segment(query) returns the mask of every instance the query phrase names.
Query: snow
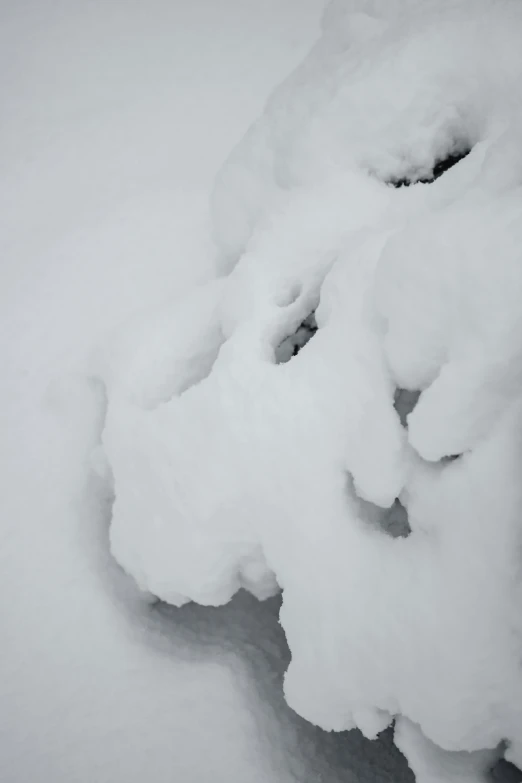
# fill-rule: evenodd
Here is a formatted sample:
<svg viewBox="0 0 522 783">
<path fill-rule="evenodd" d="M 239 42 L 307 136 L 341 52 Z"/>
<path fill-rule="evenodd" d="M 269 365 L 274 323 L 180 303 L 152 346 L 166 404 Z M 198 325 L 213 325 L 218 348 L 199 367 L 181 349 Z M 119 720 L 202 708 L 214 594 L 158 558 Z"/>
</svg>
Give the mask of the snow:
<svg viewBox="0 0 522 783">
<path fill-rule="evenodd" d="M 439 783 L 443 781 L 447 783 L 476 783 L 488 780 L 488 771 L 492 766 L 497 755 L 494 751 L 477 751 L 473 753 L 462 752 L 453 754 L 445 753 L 439 748 L 424 737 L 417 726 L 404 718 L 400 718 L 397 722 L 394 734 L 395 742 L 405 755 L 415 775 L 417 783 Z"/>
<path fill-rule="evenodd" d="M 106 393 L 98 381 L 84 381 L 91 350 L 129 316 L 136 325 L 148 310 L 161 322 L 161 302 L 182 301 L 189 287 L 209 278 L 213 254 L 206 227 L 206 204 L 215 170 L 261 106 L 274 84 L 298 61 L 316 34 L 321 2 L 227 0 L 219 3 L 133 2 L 98 3 L 24 0 L 2 6 L 1 42 L 2 74 L 2 259 L 0 297 L 2 312 L 2 383 L 0 387 L 1 538 L 0 777 L 6 783 L 115 783 L 172 783 L 315 780 L 322 774 L 340 782 L 352 765 L 361 780 L 376 766 L 361 738 L 330 737 L 308 727 L 280 703 L 279 656 L 285 645 L 276 623 L 277 602 L 256 608 L 242 595 L 220 614 L 167 614 L 142 599 L 109 558 L 107 539 L 110 499 L 105 481 L 92 474 L 91 462 L 101 474 L 104 466 L 98 452 Z M 383 744 L 381 766 L 391 780 L 399 757 Z M 257 581 L 255 560 L 244 563 L 245 577 Z M 128 380 L 135 389 L 142 370 Z"/>
<path fill-rule="evenodd" d="M 144 593 L 180 607 L 191 601 L 210 606 L 225 605 L 242 586 L 261 599 L 283 590 L 280 618 L 292 655 L 284 684 L 286 701 L 301 717 L 331 732 L 357 728 L 373 740 L 397 717 L 397 740 L 419 781 L 482 780 L 505 742 L 507 758 L 522 767 L 522 733 L 520 508 L 522 341 L 520 321 L 522 200 L 519 150 L 522 7 L 513 0 L 355 2 L 335 0 L 324 18 L 322 36 L 306 59 L 276 91 L 219 173 L 212 198 L 219 279 L 201 285 L 180 305 L 175 303 L 103 346 L 93 364 L 104 381 L 108 401 L 101 442 L 115 492 L 110 533 L 111 553 Z M 389 536 L 379 522 L 398 501 L 407 510 L 410 535 Z M 286 347 L 313 315 L 318 330 L 291 359 Z M 393 400 L 401 388 L 420 398 L 403 426 Z M 433 183 L 425 184 L 441 159 L 450 155 L 463 158 Z"/>
<path fill-rule="evenodd" d="M 522 682 L 520 676 L 520 322 L 520 150 L 521 8 L 514 0 L 333 0 L 324 16 L 322 36 L 306 59 L 261 108 L 273 85 L 300 59 L 315 36 L 322 2 L 227 0 L 223 3 L 93 3 L 27 0 L 2 10 L 2 356 L 2 616 L 0 777 L 7 781 L 209 781 L 410 780 L 384 729 L 395 719 L 395 740 L 419 782 L 482 781 L 500 754 L 522 767 Z M 244 134 L 217 177 L 212 199 L 219 279 L 213 279 L 214 248 L 207 232 L 206 203 L 215 172 L 233 144 Z M 471 153 L 431 185 L 422 184 L 442 155 Z M 402 421 L 392 401 L 412 406 L 418 404 Z M 386 185 L 406 179 L 419 183 L 399 190 Z"/>
<path fill-rule="evenodd" d="M 409 440 L 422 457 L 435 461 L 447 455 L 460 454 L 476 447 L 519 394 L 522 378 L 522 333 L 518 309 L 522 294 L 522 276 L 520 272 L 520 249 L 522 237 L 522 208 L 519 190 L 487 199 L 481 194 L 460 202 L 459 206 L 430 216 L 392 239 L 382 257 L 382 278 L 378 283 L 383 302 L 381 311 L 387 322 L 385 350 L 395 381 L 402 387 L 425 390 L 409 420 Z M 490 262 L 497 257 L 502 271 Z"/>
</svg>

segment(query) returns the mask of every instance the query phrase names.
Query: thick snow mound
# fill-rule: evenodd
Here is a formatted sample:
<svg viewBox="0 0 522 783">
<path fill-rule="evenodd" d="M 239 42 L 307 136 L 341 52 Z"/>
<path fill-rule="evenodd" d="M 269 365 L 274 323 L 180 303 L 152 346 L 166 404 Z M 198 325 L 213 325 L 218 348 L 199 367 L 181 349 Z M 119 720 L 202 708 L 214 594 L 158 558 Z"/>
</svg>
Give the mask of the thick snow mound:
<svg viewBox="0 0 522 783">
<path fill-rule="evenodd" d="M 329 730 L 357 727 L 373 738 L 399 715 L 398 738 L 420 780 L 481 780 L 492 755 L 481 753 L 507 741 L 509 759 L 522 766 L 521 470 L 522 466 L 522 158 L 517 141 L 521 128 L 522 6 L 514 0 L 437 2 L 333 2 L 325 15 L 323 35 L 307 59 L 277 92 L 220 173 L 213 198 L 220 270 L 231 274 L 196 290 L 191 298 L 133 325 L 102 356 L 109 403 L 103 441 L 116 488 L 110 540 L 115 557 L 142 589 L 172 603 L 224 604 L 242 586 L 261 598 L 283 588 L 281 619 L 293 657 L 284 684 L 287 700 L 298 713 Z M 399 503 L 408 513 L 408 535 L 388 536 L 382 519 Z M 403 426 L 393 402 L 399 388 L 421 394 Z M 422 184 L 448 155 L 461 160 L 430 184 Z M 391 187 L 406 180 L 412 187 Z"/>
<path fill-rule="evenodd" d="M 512 114 L 520 110 L 520 33 L 522 9 L 516 0 L 395 0 L 376 2 L 360 0 L 335 0 L 325 14 L 323 35 L 305 61 L 274 94 L 265 112 L 234 151 L 218 179 L 214 197 L 217 238 L 222 249 L 221 267 L 226 270 L 238 259 L 264 215 L 273 208 L 275 195 L 307 184 L 315 185 L 336 175 L 345 176 L 357 169 L 378 180 L 420 179 L 430 173 L 439 159 L 499 137 L 511 127 L 514 140 L 494 176 L 519 181 L 522 158 Z M 445 186 L 448 195 L 463 186 L 464 171 Z M 353 227 L 348 212 L 346 229 Z"/>
</svg>

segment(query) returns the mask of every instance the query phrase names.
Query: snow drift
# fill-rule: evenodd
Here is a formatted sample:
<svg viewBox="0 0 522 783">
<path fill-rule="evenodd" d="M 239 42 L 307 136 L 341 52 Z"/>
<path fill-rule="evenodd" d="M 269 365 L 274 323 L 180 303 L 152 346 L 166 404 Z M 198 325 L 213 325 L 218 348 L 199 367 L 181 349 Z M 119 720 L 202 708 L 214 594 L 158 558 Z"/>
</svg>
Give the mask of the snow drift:
<svg viewBox="0 0 522 783">
<path fill-rule="evenodd" d="M 220 277 L 194 291 L 191 297 L 135 322 L 104 350 L 101 367 L 109 398 L 102 445 L 113 477 L 115 495 L 111 532 L 112 554 L 143 590 L 171 603 L 224 604 L 242 586 L 261 599 L 283 589 L 281 619 L 293 657 L 284 683 L 287 701 L 300 715 L 330 731 L 356 727 L 373 738 L 397 717 L 396 736 L 419 780 L 480 780 L 502 742 L 508 759 L 522 767 L 521 469 L 522 465 L 522 155 L 519 142 L 522 125 L 522 6 L 515 0 L 333 1 L 325 13 L 322 36 L 306 60 L 279 89 L 221 170 L 212 196 Z M 393 402 L 403 389 L 421 396 L 404 424 Z M 389 524 L 391 508 L 408 517 L 396 531 Z"/>
</svg>

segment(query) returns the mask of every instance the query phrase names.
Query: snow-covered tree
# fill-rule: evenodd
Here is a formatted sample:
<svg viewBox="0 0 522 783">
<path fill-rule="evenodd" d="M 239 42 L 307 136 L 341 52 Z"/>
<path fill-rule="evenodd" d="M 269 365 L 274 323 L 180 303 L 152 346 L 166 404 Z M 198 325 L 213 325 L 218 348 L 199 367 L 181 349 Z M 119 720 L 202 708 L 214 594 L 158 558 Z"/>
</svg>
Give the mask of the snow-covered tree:
<svg viewBox="0 0 522 783">
<path fill-rule="evenodd" d="M 477 781 L 505 746 L 507 758 L 522 767 L 522 267 L 522 5 L 515 0 L 333 0 L 325 14 L 322 35 L 308 57 L 282 85 L 221 170 L 212 199 L 219 275 L 183 301 L 138 322 L 111 345 L 103 361 L 109 404 L 102 443 L 116 486 L 110 542 L 114 556 L 142 589 L 170 603 L 224 604 L 243 586 L 261 599 L 283 589 L 281 619 L 293 657 L 284 682 L 287 701 L 299 714 L 330 731 L 356 727 L 373 738 L 396 718 L 396 739 L 420 781 Z"/>
</svg>

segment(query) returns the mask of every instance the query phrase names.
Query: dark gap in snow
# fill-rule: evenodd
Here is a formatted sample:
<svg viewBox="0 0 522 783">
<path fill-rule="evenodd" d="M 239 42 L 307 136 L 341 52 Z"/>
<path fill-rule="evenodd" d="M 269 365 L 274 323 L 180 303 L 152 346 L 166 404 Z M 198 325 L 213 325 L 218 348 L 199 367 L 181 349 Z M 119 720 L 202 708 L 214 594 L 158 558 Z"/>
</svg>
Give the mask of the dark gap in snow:
<svg viewBox="0 0 522 783">
<path fill-rule="evenodd" d="M 393 538 L 405 538 L 409 536 L 411 532 L 407 510 L 397 497 L 392 506 L 388 508 L 383 508 L 360 498 L 358 500 L 361 518 L 370 525 L 379 529 L 387 535 Z"/>
<path fill-rule="evenodd" d="M 471 147 L 465 146 L 459 151 L 455 151 L 449 154 L 440 160 L 436 161 L 431 172 L 428 176 L 423 176 L 417 177 L 413 174 L 412 176 L 395 178 L 389 180 L 385 183 L 395 188 L 405 187 L 419 183 L 428 184 L 432 183 L 442 176 L 447 171 L 456 165 L 471 152 Z"/>
<path fill-rule="evenodd" d="M 411 532 L 408 516 L 408 512 L 398 498 L 397 498 L 389 509 L 380 509 L 381 513 L 379 523 L 382 530 L 390 536 L 394 538 L 403 537 L 407 537 Z"/>
<path fill-rule="evenodd" d="M 456 455 L 451 455 L 445 456 L 439 461 L 443 464 L 448 464 L 455 461 L 459 459 L 464 455 L 461 454 L 454 454 Z"/>
<path fill-rule="evenodd" d="M 402 425 L 406 428 L 407 424 L 406 420 L 408 415 L 415 407 L 419 399 L 421 392 L 417 390 L 412 391 L 405 389 L 397 388 L 394 397 L 394 406 L 399 416 Z"/>
<path fill-rule="evenodd" d="M 393 538 L 406 538 L 411 532 L 407 510 L 397 497 L 391 507 L 387 508 L 383 508 L 358 496 L 352 476 L 348 474 L 347 478 L 348 490 L 351 496 L 356 498 L 356 500 L 359 517 L 364 523 L 376 529 Z"/>
<path fill-rule="evenodd" d="M 284 339 L 275 349 L 275 360 L 276 364 L 285 363 L 298 354 L 301 349 L 305 346 L 317 331 L 318 328 L 315 317 L 315 311 L 312 311 L 299 325 L 295 332 Z"/>
<path fill-rule="evenodd" d="M 501 759 L 492 768 L 489 776 L 492 783 L 522 783 L 522 771 L 512 764 L 502 759 Z"/>
</svg>

